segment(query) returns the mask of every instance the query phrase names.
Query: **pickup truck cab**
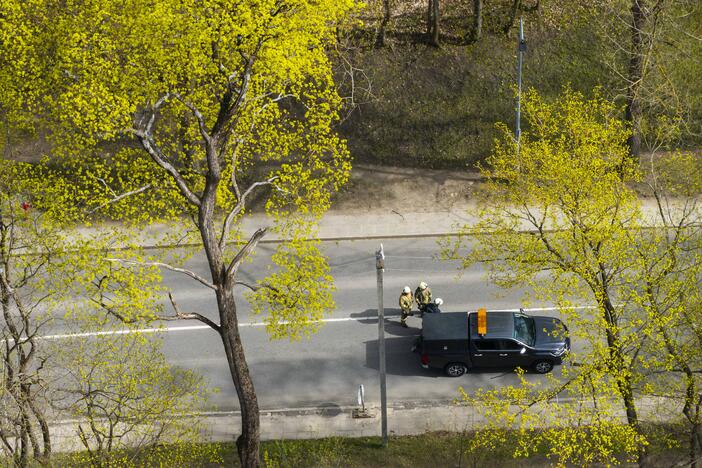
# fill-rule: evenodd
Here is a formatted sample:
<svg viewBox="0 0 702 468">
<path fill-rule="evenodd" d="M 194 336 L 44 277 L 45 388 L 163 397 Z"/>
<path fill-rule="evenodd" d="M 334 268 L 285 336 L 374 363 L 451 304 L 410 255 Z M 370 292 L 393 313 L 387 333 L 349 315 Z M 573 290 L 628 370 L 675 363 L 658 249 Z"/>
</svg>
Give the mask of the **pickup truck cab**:
<svg viewBox="0 0 702 468">
<path fill-rule="evenodd" d="M 546 373 L 551 371 L 555 365 L 561 364 L 563 356 L 570 350 L 570 341 L 565 324 L 557 318 L 541 316 L 531 316 L 521 312 L 508 312 L 486 311 L 486 333 L 478 335 L 478 313 L 456 312 L 424 315 L 421 335 L 418 344 L 418 349 L 421 355 L 422 367 L 443 369 L 447 376 L 459 377 L 472 368 L 515 368 L 532 369 L 539 373 Z"/>
</svg>

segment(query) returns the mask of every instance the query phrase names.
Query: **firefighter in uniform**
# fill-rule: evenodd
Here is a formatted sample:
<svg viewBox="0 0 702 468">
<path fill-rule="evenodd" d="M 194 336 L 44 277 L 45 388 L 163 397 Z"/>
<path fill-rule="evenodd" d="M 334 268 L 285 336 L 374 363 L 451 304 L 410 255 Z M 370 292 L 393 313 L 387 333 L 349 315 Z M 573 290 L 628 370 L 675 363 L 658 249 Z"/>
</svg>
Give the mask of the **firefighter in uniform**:
<svg viewBox="0 0 702 468">
<path fill-rule="evenodd" d="M 407 327 L 406 320 L 408 316 L 412 315 L 411 311 L 414 300 L 411 290 L 409 286 L 405 286 L 399 298 L 399 305 L 401 309 L 401 324 L 403 327 Z"/>
<path fill-rule="evenodd" d="M 426 282 L 421 281 L 419 285 L 415 292 L 415 300 L 418 306 L 420 313 L 424 313 L 426 307 L 432 300 L 432 295 L 431 291 Z"/>
</svg>

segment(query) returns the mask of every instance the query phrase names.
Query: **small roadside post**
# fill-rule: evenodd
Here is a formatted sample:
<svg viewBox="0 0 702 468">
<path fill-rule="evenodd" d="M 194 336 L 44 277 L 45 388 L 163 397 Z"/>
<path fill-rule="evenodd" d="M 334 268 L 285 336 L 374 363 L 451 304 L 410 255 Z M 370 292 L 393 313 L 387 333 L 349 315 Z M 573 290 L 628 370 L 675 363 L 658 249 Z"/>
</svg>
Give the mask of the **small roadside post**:
<svg viewBox="0 0 702 468">
<path fill-rule="evenodd" d="M 365 395 L 364 384 L 360 384 L 357 393 L 357 400 L 359 407 L 352 409 L 352 418 L 357 419 L 363 419 L 372 418 L 375 416 L 373 412 L 368 410 L 365 406 Z"/>
<path fill-rule="evenodd" d="M 380 244 L 380 248 L 376 253 L 377 288 L 378 300 L 378 335 L 379 357 L 380 390 L 381 404 L 381 429 L 383 445 L 386 448 L 388 444 L 387 425 L 386 369 L 385 339 L 384 332 L 384 316 L 383 293 L 384 253 L 382 244 Z"/>
</svg>

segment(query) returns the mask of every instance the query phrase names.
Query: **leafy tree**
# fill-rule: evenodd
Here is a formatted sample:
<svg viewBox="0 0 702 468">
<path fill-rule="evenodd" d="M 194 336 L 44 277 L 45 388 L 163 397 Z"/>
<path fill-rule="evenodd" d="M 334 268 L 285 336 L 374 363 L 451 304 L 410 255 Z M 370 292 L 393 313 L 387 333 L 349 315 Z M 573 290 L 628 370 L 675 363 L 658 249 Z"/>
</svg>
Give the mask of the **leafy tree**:
<svg viewBox="0 0 702 468">
<path fill-rule="evenodd" d="M 44 273 L 56 266 L 52 258 L 55 251 L 53 247 L 60 239 L 60 235 L 40 218 L 32 206 L 31 189 L 35 181 L 28 165 L 10 163 L 0 158 L 0 304 L 2 308 L 2 320 L 0 324 L 0 386 L 0 440 L 2 452 L 10 456 L 17 466 L 27 466 L 30 458 L 49 459 L 52 450 L 46 406 L 43 402 L 43 369 L 46 357 L 41 351 L 37 339 L 44 319 L 41 304 L 47 293 L 51 292 L 51 285 L 46 284 Z"/>
<path fill-rule="evenodd" d="M 256 466 L 259 462 L 259 428 L 258 403 L 239 334 L 235 287 L 249 288 L 255 310 L 267 312 L 270 332 L 295 338 L 315 327 L 315 320 L 331 307 L 332 277 L 314 239 L 316 219 L 329 207 L 331 196 L 347 179 L 350 166 L 346 146 L 331 129 L 338 116 L 340 102 L 332 78 L 325 47 L 334 39 L 334 27 L 354 5 L 352 1 L 263 0 L 254 2 L 177 2 L 158 0 L 147 5 L 135 0 L 117 3 L 101 0 L 50 2 L 39 12 L 24 15 L 19 21 L 41 23 L 41 55 L 46 75 L 34 77 L 44 81 L 42 101 L 58 153 L 89 155 L 103 142 L 120 141 L 132 157 L 119 159 L 135 177 L 151 181 L 137 187 L 127 178 L 113 178 L 115 193 L 139 192 L 162 203 L 161 217 L 187 216 L 201 240 L 209 266 L 209 279 L 163 262 L 113 258 L 124 265 L 149 264 L 181 271 L 211 290 L 217 299 L 218 318 L 209 318 L 207 312 L 183 312 L 176 308 L 175 318 L 196 319 L 208 324 L 222 339 L 242 414 L 242 433 L 237 442 L 243 466 Z M 272 258 L 279 267 L 267 278 L 254 283 L 241 280 L 239 270 L 270 228 L 285 240 Z M 250 212 L 250 199 L 261 196 L 274 227 L 262 227 L 253 233 L 242 232 L 241 223 Z M 155 216 L 141 216 L 133 211 L 114 214 L 151 223 Z M 98 284 L 98 296 L 103 296 L 111 278 Z"/>
<path fill-rule="evenodd" d="M 194 454 L 191 440 L 199 425 L 199 417 L 188 414 L 186 430 L 176 418 L 183 418 L 184 407 L 205 397 L 198 379 L 193 373 L 174 371 L 166 364 L 157 344 L 135 334 L 116 334 L 95 342 L 78 335 L 69 347 L 65 340 L 53 346 L 43 338 L 57 322 L 67 329 L 93 333 L 97 327 L 104 331 L 112 323 L 105 319 L 101 305 L 87 301 L 86 293 L 94 294 L 86 285 L 106 276 L 106 269 L 119 283 L 119 295 L 113 296 L 110 307 L 132 315 L 153 316 L 158 307 L 154 300 L 159 273 L 154 267 L 142 268 L 139 276 L 110 271 L 111 263 L 94 261 L 97 253 L 114 245 L 127 246 L 122 230 L 84 235 L 76 233 L 66 234 L 65 230 L 83 210 L 66 208 L 66 200 L 86 209 L 86 200 L 73 199 L 76 179 L 66 180 L 61 173 L 42 164 L 33 165 L 0 159 L 0 294 L 2 309 L 0 328 L 0 440 L 3 452 L 18 466 L 29 466 L 34 461 L 49 463 L 53 449 L 51 423 L 56 417 L 83 416 L 90 429 L 79 432 L 93 464 L 101 464 L 127 441 L 134 451 L 121 453 L 125 462 L 147 446 L 164 440 L 174 444 L 173 449 L 158 454 L 165 464 L 175 464 Z M 90 201 L 100 208 L 111 202 L 96 192 Z M 95 168 L 91 175 L 105 181 L 104 175 Z M 112 201 L 124 200 L 120 195 L 111 194 Z M 72 313 L 61 317 L 70 307 L 75 307 Z M 56 401 L 57 395 L 64 395 L 61 402 Z"/>
<path fill-rule="evenodd" d="M 76 431 L 85 452 L 76 454 L 76 462 L 88 461 L 92 467 L 118 464 L 122 466 L 138 466 L 137 462 L 145 451 L 167 442 L 171 446 L 159 456 L 159 462 L 165 465 L 187 464 L 189 459 L 217 458 L 217 453 L 206 453 L 206 446 L 197 443 L 203 430 L 201 420 L 192 411 L 194 407 L 202 407 L 206 393 L 201 378 L 193 372 L 170 368 L 161 352 L 161 340 L 157 337 L 151 337 L 108 319 L 97 320 L 95 310 L 87 309 L 85 317 L 78 319 L 83 332 L 102 332 L 99 338 L 86 339 L 81 336 L 54 347 L 55 363 L 63 375 L 56 389 L 52 404 L 77 420 Z"/>
<path fill-rule="evenodd" d="M 486 261 L 491 277 L 501 286 L 530 285 L 538 298 L 558 304 L 575 342 L 585 346 L 570 355 L 561 375 L 542 388 L 523 378 L 521 386 L 463 396 L 466 402 L 485 405 L 492 416 L 484 433 L 504 434 L 504 428 L 516 424 L 521 438 L 515 449 L 515 456 L 527 456 L 539 446 L 528 439 L 535 437 L 562 463 L 616 463 L 620 454 L 637 457 L 644 464 L 647 436 L 642 427 L 638 398 L 678 400 L 691 433 L 691 461 L 699 446 L 698 382 L 693 369 L 698 369 L 700 356 L 695 335 L 701 275 L 698 195 L 700 180 L 694 180 L 699 159 L 687 154 L 656 159 L 652 166 L 655 170 L 647 178 L 658 209 L 652 218 L 643 216 L 632 184 L 643 179 L 638 168 L 627 155 L 628 127 L 616 117 L 617 108 L 599 96 L 589 100 L 567 89 L 557 101 L 548 104 L 531 90 L 525 98 L 525 111 L 531 126 L 518 151 L 507 127 L 482 173 L 488 178 L 478 225 L 464 228 L 463 235 L 483 234 L 463 260 L 466 266 L 477 261 Z M 463 240 L 445 246 L 444 254 L 454 256 Z M 543 427 L 534 435 L 538 414 L 544 414 Z M 593 313 L 571 306 L 583 303 L 592 306 Z M 624 408 L 627 424 L 622 427 L 618 408 Z M 571 401 L 548 404 L 565 393 Z M 573 425 L 583 428 L 576 433 L 568 429 Z M 481 436 L 475 440 L 478 445 L 488 442 Z"/>
<path fill-rule="evenodd" d="M 27 109 L 28 97 L 37 95 L 32 78 L 38 71 L 38 62 L 34 60 L 36 55 L 27 53 L 32 47 L 32 42 L 36 32 L 36 25 L 22 20 L 25 13 L 24 5 L 19 2 L 8 2 L 2 1 L 0 5 L 0 72 L 0 148 L 6 151 L 9 147 L 8 142 L 17 131 L 30 131 L 34 129 L 34 122 L 31 115 L 31 109 Z M 16 28 L 20 23 L 22 28 Z"/>
<path fill-rule="evenodd" d="M 583 2 L 576 7 L 589 19 L 596 18 L 591 24 L 593 33 L 597 36 L 603 37 L 608 45 L 602 52 L 602 59 L 609 72 L 608 87 L 612 97 L 622 98 L 625 103 L 625 119 L 630 123 L 632 131 L 628 143 L 631 155 L 638 159 L 643 151 L 655 149 L 656 134 L 663 123 L 661 117 L 677 123 L 676 128 L 688 136 L 697 131 L 695 119 L 690 116 L 697 104 L 696 92 L 691 90 L 699 86 L 690 67 L 695 68 L 697 54 L 702 43 L 699 36 L 702 7 L 699 3 L 686 0 L 661 1 L 657 0 L 615 0 L 609 2 L 593 1 Z"/>
<path fill-rule="evenodd" d="M 63 338 L 49 342 L 47 353 L 52 356 L 51 406 L 60 413 L 77 421 L 73 428 L 85 451 L 77 453 L 72 459 L 75 463 L 86 463 L 92 466 L 139 466 L 144 455 L 167 466 L 187 464 L 194 459 L 216 461 L 219 455 L 198 443 L 203 432 L 202 421 L 193 408 L 203 407 L 208 396 L 203 380 L 198 374 L 169 365 L 161 351 L 163 335 L 141 332 L 138 327 L 155 316 L 162 307 L 158 302 L 162 289 L 160 270 L 154 266 L 142 266 L 136 274 L 104 259 L 104 252 L 114 246 L 127 247 L 126 257 L 134 259 L 143 255 L 142 246 L 130 245 L 131 229 L 112 229 L 108 233 L 98 232 L 85 237 L 71 232 L 70 250 L 52 282 L 67 294 L 50 300 L 50 309 L 63 311 L 62 321 L 65 330 Z M 94 297 L 94 290 L 109 279 L 109 290 L 102 288 L 103 294 Z M 166 450 L 158 450 L 161 444 L 169 444 Z"/>
<path fill-rule="evenodd" d="M 587 366 L 585 373 L 572 368 L 560 379 L 550 374 L 545 377 L 547 382 L 529 380 L 522 370 L 518 370 L 519 385 L 490 390 L 480 389 L 472 394 L 459 387 L 460 397 L 459 404 L 471 406 L 477 414 L 481 414 L 484 421 L 468 444 L 467 451 L 474 454 L 501 445 L 510 447 L 512 458 L 529 458 L 539 454 L 546 456 L 555 466 L 568 466 L 617 465 L 623 457 L 626 461 L 635 461 L 640 446 L 648 444 L 646 438 L 631 426 L 624 423 L 620 419 L 616 387 L 612 386 L 606 370 Z"/>
<path fill-rule="evenodd" d="M 702 282 L 702 234 L 700 221 L 702 216 L 698 200 L 702 187 L 702 180 L 699 176 L 702 165 L 700 158 L 688 153 L 673 152 L 669 154 L 651 156 L 647 184 L 656 202 L 656 211 L 651 220 L 659 229 L 631 230 L 631 243 L 636 246 L 637 282 L 625 296 L 633 304 L 643 310 L 654 326 L 646 337 L 647 342 L 640 370 L 646 377 L 646 385 L 642 390 L 663 400 L 662 411 L 669 415 L 672 401 L 680 409 L 682 425 L 689 436 L 689 466 L 697 466 L 702 446 L 702 392 L 699 371 L 702 361 L 701 347 L 702 343 L 699 326 L 702 321 L 702 297 L 700 293 Z"/>
<path fill-rule="evenodd" d="M 465 267 L 477 261 L 486 262 L 491 278 L 501 286 L 529 285 L 538 297 L 560 305 L 574 339 L 588 343 L 588 352 L 576 358 L 582 365 L 568 379 L 568 384 L 583 387 L 587 375 L 599 376 L 593 383 L 592 392 L 595 398 L 610 394 L 609 387 L 613 386 L 625 412 L 630 431 L 624 433 L 640 438 L 639 447 L 643 453 L 644 441 L 634 395 L 637 377 L 633 370 L 633 358 L 640 346 L 639 329 L 630 309 L 619 302 L 618 289 L 623 275 L 632 264 L 627 228 L 638 215 L 637 195 L 625 184 L 638 179 L 637 170 L 627 155 L 626 140 L 629 133 L 626 126 L 616 118 L 616 108 L 600 96 L 588 101 L 581 95 L 566 89 L 561 97 L 553 103 L 544 102 L 534 91 L 526 92 L 523 109 L 532 128 L 523 134 L 518 155 L 512 133 L 502 125 L 503 135 L 483 172 L 488 181 L 477 225 L 464 228 L 463 235 L 485 233 L 464 258 Z M 575 301 L 584 301 L 594 306 L 596 313 L 587 315 L 568 307 Z M 462 240 L 445 250 L 446 255 L 455 256 Z"/>
</svg>

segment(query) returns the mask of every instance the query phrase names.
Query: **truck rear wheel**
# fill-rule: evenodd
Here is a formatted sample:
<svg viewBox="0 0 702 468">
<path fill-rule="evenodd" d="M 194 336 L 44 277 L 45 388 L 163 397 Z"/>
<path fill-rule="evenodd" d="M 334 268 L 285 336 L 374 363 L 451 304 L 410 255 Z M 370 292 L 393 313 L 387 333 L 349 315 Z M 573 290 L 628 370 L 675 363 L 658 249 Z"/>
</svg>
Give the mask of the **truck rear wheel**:
<svg viewBox="0 0 702 468">
<path fill-rule="evenodd" d="M 447 376 L 452 377 L 459 377 L 465 374 L 468 369 L 466 365 L 462 363 L 450 363 L 445 366 L 444 371 Z"/>
<path fill-rule="evenodd" d="M 553 369 L 553 363 L 547 360 L 540 360 L 542 361 L 537 361 L 533 366 L 534 370 L 538 373 L 543 374 L 545 374 L 549 372 Z"/>
</svg>

